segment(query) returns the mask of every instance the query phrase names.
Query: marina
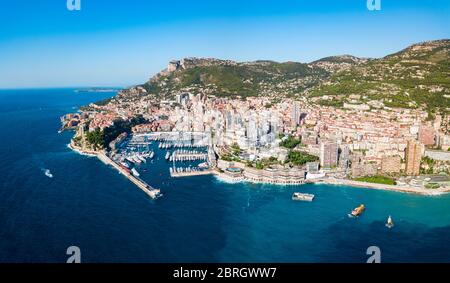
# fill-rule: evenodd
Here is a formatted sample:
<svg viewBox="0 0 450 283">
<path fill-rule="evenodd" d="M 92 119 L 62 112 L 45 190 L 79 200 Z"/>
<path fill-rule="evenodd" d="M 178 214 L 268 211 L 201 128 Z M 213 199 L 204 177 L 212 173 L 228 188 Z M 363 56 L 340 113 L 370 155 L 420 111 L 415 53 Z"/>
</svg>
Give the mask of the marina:
<svg viewBox="0 0 450 283">
<path fill-rule="evenodd" d="M 106 164 L 112 166 L 116 169 L 133 183 L 145 193 L 153 199 L 154 199 L 158 198 L 162 196 L 161 191 L 152 187 L 146 183 L 146 182 L 130 173 L 130 170 L 125 168 L 117 163 L 106 155 L 106 154 L 102 152 L 97 155 L 100 160 Z"/>
<path fill-rule="evenodd" d="M 209 158 L 207 153 L 203 153 L 199 151 L 178 150 L 176 150 L 169 156 L 169 160 L 172 161 L 179 161 L 183 162 L 194 161 L 200 160 L 205 161 Z"/>
<path fill-rule="evenodd" d="M 171 177 L 184 177 L 208 175 L 213 173 L 212 165 L 215 160 L 215 155 L 208 145 L 209 143 L 207 135 L 195 133 L 148 133 L 146 134 L 136 134 L 130 135 L 114 144 L 114 148 L 108 156 L 102 153 L 99 158 L 106 163 L 112 165 L 145 192 L 153 198 L 159 197 L 161 195 L 160 191 L 152 188 L 144 181 L 141 171 L 145 172 L 152 167 L 155 158 L 160 159 L 155 152 L 165 153 L 164 158 L 166 162 L 170 162 L 169 172 Z"/>
<path fill-rule="evenodd" d="M 212 166 L 210 167 L 209 156 L 204 147 L 203 151 L 199 150 L 189 150 L 183 149 L 175 150 L 169 157 L 169 161 L 172 162 L 172 166 L 169 170 L 172 177 L 183 177 L 203 175 L 208 175 L 213 173 Z M 190 165 L 186 165 L 187 162 Z M 179 165 L 181 162 L 181 166 Z"/>
<path fill-rule="evenodd" d="M 120 149 L 122 157 L 131 154 L 139 154 L 140 148 L 146 149 L 152 143 L 157 144 L 158 150 L 165 151 L 164 159 L 168 162 L 172 162 L 169 172 L 171 177 L 183 177 L 207 175 L 212 174 L 214 165 L 216 161 L 214 153 L 210 146 L 210 137 L 208 133 L 182 132 L 174 132 L 166 133 L 163 132 L 159 133 L 146 133 L 134 134 L 128 142 L 124 145 L 124 149 Z"/>
</svg>

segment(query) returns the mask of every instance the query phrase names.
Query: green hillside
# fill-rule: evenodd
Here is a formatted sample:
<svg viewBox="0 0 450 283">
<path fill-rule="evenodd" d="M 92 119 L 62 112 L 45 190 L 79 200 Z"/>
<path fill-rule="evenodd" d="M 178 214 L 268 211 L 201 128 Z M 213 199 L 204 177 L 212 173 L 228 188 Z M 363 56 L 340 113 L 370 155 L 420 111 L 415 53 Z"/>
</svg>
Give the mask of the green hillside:
<svg viewBox="0 0 450 283">
<path fill-rule="evenodd" d="M 350 95 L 361 95 L 360 103 L 371 101 L 378 101 L 389 107 L 414 108 L 421 107 L 426 109 L 432 114 L 439 113 L 448 115 L 450 104 L 450 40 L 441 40 L 414 45 L 397 53 L 381 59 L 371 60 L 366 63 L 332 75 L 330 79 L 318 86 L 310 93 L 310 97 L 320 97 L 324 95 L 334 96 L 336 101 L 348 101 Z"/>
<path fill-rule="evenodd" d="M 142 85 L 147 92 L 137 91 L 124 91 L 120 97 L 129 99 L 146 96 L 157 101 L 161 99 L 173 99 L 175 95 L 181 92 L 200 93 L 213 96 L 243 98 L 251 96 L 262 96 L 271 98 L 275 101 L 283 97 L 299 98 L 306 97 L 312 103 L 342 108 L 346 103 L 355 104 L 366 104 L 371 107 L 420 108 L 428 110 L 431 119 L 437 113 L 448 115 L 450 108 L 450 40 L 447 39 L 416 44 L 394 54 L 378 59 L 366 59 L 347 55 L 327 57 L 308 64 L 293 62 L 280 63 L 271 61 L 260 61 L 241 63 L 216 59 L 188 58 L 178 61 L 172 61 L 167 68 Z"/>
</svg>

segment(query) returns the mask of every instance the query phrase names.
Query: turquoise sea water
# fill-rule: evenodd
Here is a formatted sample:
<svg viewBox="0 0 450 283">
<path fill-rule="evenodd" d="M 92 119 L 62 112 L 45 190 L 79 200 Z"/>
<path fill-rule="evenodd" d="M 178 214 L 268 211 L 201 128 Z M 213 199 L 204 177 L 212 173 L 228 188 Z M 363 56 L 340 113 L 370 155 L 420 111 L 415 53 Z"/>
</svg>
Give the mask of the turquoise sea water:
<svg viewBox="0 0 450 283">
<path fill-rule="evenodd" d="M 370 246 L 380 246 L 382 262 L 450 262 L 450 196 L 427 197 L 390 192 L 340 186 L 312 185 L 292 187 L 246 184 L 227 184 L 211 176 L 170 179 L 163 151 L 158 153 L 154 164 L 143 165 L 140 171 L 146 181 L 162 190 L 164 197 L 153 201 L 121 175 L 95 158 L 78 155 L 66 148 L 73 133 L 58 134 L 59 116 L 76 110 L 79 106 L 113 95 L 112 93 L 76 93 L 69 89 L 0 91 L 0 262 L 66 262 L 66 248 L 74 245 L 80 247 L 82 262 L 366 262 L 366 249 Z M 291 201 L 294 190 L 317 195 L 313 203 Z M 363 216 L 357 219 L 348 218 L 349 211 L 363 202 L 368 207 Z M 391 214 L 396 226 L 389 230 L 384 226 L 387 216 Z M 44 175 L 46 168 L 52 172 L 53 178 Z"/>
</svg>

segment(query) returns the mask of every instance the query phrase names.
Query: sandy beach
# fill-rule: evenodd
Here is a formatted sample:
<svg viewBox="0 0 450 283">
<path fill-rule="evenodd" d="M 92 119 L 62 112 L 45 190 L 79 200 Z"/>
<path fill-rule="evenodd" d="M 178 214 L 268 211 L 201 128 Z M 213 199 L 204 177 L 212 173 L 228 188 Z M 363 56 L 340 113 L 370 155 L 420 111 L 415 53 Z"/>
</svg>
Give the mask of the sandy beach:
<svg viewBox="0 0 450 283">
<path fill-rule="evenodd" d="M 350 180 L 343 179 L 327 178 L 328 179 L 323 179 L 323 183 L 335 185 L 342 185 L 362 188 L 371 189 L 385 190 L 406 193 L 421 194 L 419 195 L 434 196 L 442 195 L 450 192 L 450 188 L 429 189 L 410 186 L 405 186 L 389 185 L 372 183 L 362 182 Z"/>
</svg>

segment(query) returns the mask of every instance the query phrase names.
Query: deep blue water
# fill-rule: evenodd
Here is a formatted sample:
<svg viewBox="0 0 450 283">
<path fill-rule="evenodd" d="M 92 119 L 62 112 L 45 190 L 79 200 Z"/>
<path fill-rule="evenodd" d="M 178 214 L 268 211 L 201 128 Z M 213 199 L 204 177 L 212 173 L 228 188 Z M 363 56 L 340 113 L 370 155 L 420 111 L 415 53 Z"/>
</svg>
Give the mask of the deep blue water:
<svg viewBox="0 0 450 283">
<path fill-rule="evenodd" d="M 366 262 L 366 249 L 370 246 L 380 246 L 382 262 L 450 262 L 450 196 L 428 197 L 340 186 L 310 185 L 296 187 L 244 184 L 228 184 L 218 181 L 212 176 L 172 179 L 168 175 L 168 165 L 164 159 L 164 153 L 160 151 L 154 164 L 149 164 L 143 178 L 152 185 L 162 189 L 164 197 L 154 202 L 122 176 L 96 159 L 76 154 L 66 147 L 73 133 L 58 134 L 59 116 L 74 111 L 80 106 L 113 95 L 109 93 L 75 93 L 69 89 L 0 91 L 0 262 L 66 262 L 66 248 L 73 245 L 81 247 L 81 262 Z M 294 191 L 315 193 L 316 199 L 311 203 L 295 202 L 290 199 Z M 358 219 L 349 219 L 346 214 L 362 202 L 368 207 L 366 213 Z M 390 230 L 383 226 L 389 213 L 397 226 Z M 49 168 L 55 178 L 48 178 L 43 172 Z"/>
</svg>

